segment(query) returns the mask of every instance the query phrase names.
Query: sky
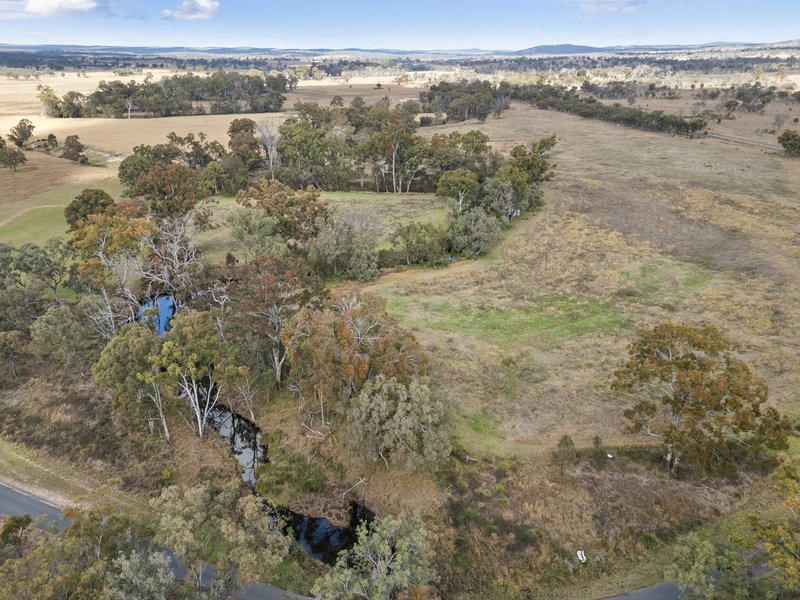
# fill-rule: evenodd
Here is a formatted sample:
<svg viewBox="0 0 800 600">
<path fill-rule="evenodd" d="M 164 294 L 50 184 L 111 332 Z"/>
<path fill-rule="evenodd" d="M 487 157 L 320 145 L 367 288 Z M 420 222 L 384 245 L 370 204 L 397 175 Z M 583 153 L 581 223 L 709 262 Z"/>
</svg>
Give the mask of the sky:
<svg viewBox="0 0 800 600">
<path fill-rule="evenodd" d="M 569 43 L 601 46 L 655 44 L 696 44 L 721 41 L 740 42 L 774 42 L 800 38 L 800 0 L 405 0 L 391 2 L 352 0 L 103 0 L 0 0 L 0 44 L 59 44 L 145 46 L 316 48 L 462 49 L 515 50 L 543 44 Z"/>
</svg>

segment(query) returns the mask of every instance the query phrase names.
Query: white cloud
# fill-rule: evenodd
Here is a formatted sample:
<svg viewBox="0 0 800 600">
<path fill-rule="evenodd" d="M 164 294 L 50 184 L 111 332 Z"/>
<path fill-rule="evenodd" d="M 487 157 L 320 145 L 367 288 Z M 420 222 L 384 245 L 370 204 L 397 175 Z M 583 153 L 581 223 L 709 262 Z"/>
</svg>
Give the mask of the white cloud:
<svg viewBox="0 0 800 600">
<path fill-rule="evenodd" d="M 109 7 L 115 0 L 0 0 L 0 21 L 14 20 L 39 16 L 47 17 L 60 14 L 73 13 L 87 13 L 101 11 L 109 11 Z"/>
<path fill-rule="evenodd" d="M 99 0 L 27 0 L 25 4 L 25 11 L 37 15 L 48 16 L 61 13 L 74 12 L 90 12 L 96 10 L 100 5 Z"/>
<path fill-rule="evenodd" d="M 163 10 L 162 14 L 165 18 L 183 20 L 208 20 L 213 18 L 218 10 L 220 3 L 218 0 L 183 0 L 175 10 Z"/>
<path fill-rule="evenodd" d="M 578 4 L 583 11 L 595 14 L 633 13 L 638 12 L 647 0 L 561 0 L 569 3 Z"/>
</svg>

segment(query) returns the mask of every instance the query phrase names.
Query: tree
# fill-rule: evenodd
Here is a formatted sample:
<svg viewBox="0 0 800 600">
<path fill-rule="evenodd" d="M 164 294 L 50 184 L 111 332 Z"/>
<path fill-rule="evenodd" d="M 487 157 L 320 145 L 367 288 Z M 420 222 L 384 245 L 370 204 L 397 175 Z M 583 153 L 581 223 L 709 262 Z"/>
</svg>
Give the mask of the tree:
<svg viewBox="0 0 800 600">
<path fill-rule="evenodd" d="M 480 187 L 477 176 L 474 172 L 462 168 L 444 173 L 439 180 L 436 191 L 437 195 L 447 200 L 451 206 L 451 213 L 454 219 L 473 206 L 477 198 Z"/>
<path fill-rule="evenodd" d="M 488 253 L 499 241 L 502 234 L 502 227 L 500 221 L 487 213 L 478 206 L 462 214 L 450 224 L 449 229 L 450 244 L 453 251 L 472 257 Z"/>
<path fill-rule="evenodd" d="M 33 350 L 40 357 L 51 360 L 57 365 L 70 369 L 79 368 L 91 363 L 96 354 L 97 346 L 91 331 L 86 327 L 77 311 L 67 305 L 61 305 L 50 309 L 32 324 L 30 330 Z"/>
<path fill-rule="evenodd" d="M 398 226 L 391 238 L 392 243 L 398 245 L 406 264 L 412 264 L 432 262 L 442 258 L 446 255 L 448 241 L 447 230 L 442 226 L 426 222 L 412 221 L 406 224 Z"/>
<path fill-rule="evenodd" d="M 15 148 L 8 148 L 4 147 L 0 149 L 0 165 L 8 167 L 14 172 L 16 172 L 18 166 L 28 161 L 25 154 L 22 150 Z"/>
<path fill-rule="evenodd" d="M 145 382 L 162 386 L 162 394 L 179 394 L 184 396 L 189 404 L 196 433 L 202 439 L 210 416 L 228 385 L 243 373 L 244 369 L 238 366 L 236 348 L 221 335 L 215 315 L 208 311 L 181 312 L 173 320 L 172 327 L 160 349 L 147 357 L 152 369 L 144 378 Z"/>
<path fill-rule="evenodd" d="M 238 155 L 227 155 L 218 160 L 214 161 L 205 166 L 199 177 L 202 190 L 204 194 L 219 195 L 217 194 L 233 195 L 246 188 L 248 184 L 248 167 Z"/>
<path fill-rule="evenodd" d="M 362 598 L 366 600 L 394 600 L 404 590 L 436 583 L 439 578 L 431 566 L 433 556 L 432 537 L 419 518 L 385 517 L 374 522 L 371 527 L 362 522 L 357 531 L 358 541 L 352 549 L 340 553 L 335 566 L 322 578 L 317 581 L 312 589 L 312 593 L 321 600 L 335 600 L 347 598 Z"/>
<path fill-rule="evenodd" d="M 192 132 L 183 137 L 179 136 L 174 132 L 167 134 L 168 146 L 178 152 L 169 152 L 175 155 L 175 160 L 196 171 L 200 171 L 213 161 L 221 160 L 226 154 L 224 147 L 217 141 L 208 142 L 205 134 L 201 133 L 196 137 Z M 169 165 L 165 160 L 161 166 Z"/>
<path fill-rule="evenodd" d="M 125 193 L 131 197 L 139 197 L 147 201 L 152 215 L 158 219 L 167 219 L 185 216 L 197 206 L 201 195 L 198 174 L 192 169 L 182 164 L 172 163 L 166 166 L 157 164 L 137 179 L 135 184 Z"/>
<path fill-rule="evenodd" d="M 763 594 L 765 583 L 749 579 L 747 564 L 743 559 L 741 550 L 727 547 L 716 547 L 713 543 L 699 539 L 696 534 L 690 534 L 675 548 L 672 562 L 664 575 L 682 590 L 681 598 L 688 598 L 696 600 L 750 600 L 756 598 L 775 597 L 771 594 Z"/>
<path fill-rule="evenodd" d="M 778 138 L 778 142 L 782 145 L 787 156 L 800 156 L 800 132 L 792 130 L 785 130 Z"/>
<path fill-rule="evenodd" d="M 21 119 L 16 126 L 12 127 L 9 134 L 7 136 L 12 143 L 19 148 L 23 148 L 31 138 L 35 127 L 28 119 Z"/>
<path fill-rule="evenodd" d="M 62 147 L 62 157 L 66 159 L 74 161 L 83 164 L 88 162 L 87 157 L 83 154 L 84 146 L 79 140 L 78 135 L 70 135 L 65 138 Z"/>
<path fill-rule="evenodd" d="M 146 234 L 151 232 L 153 224 L 146 219 L 122 210 L 109 214 L 92 214 L 72 232 L 71 244 L 81 256 L 82 262 L 79 266 L 79 272 L 82 277 L 89 279 L 95 289 L 105 290 L 106 281 L 110 276 L 115 281 L 117 294 L 136 305 L 136 294 L 131 290 L 132 280 L 140 263 L 141 245 Z"/>
<path fill-rule="evenodd" d="M 512 149 L 511 154 L 511 159 L 508 163 L 510 167 L 514 167 L 519 169 L 527 174 L 529 183 L 541 183 L 552 178 L 555 166 L 550 159 L 550 152 L 555 146 L 557 142 L 556 134 L 530 144 L 530 148 L 520 145 Z"/>
<path fill-rule="evenodd" d="M 0 529 L 0 551 L 10 546 L 18 557 L 23 557 L 23 550 L 25 534 L 32 521 L 30 515 L 9 516 L 4 520 Z"/>
<path fill-rule="evenodd" d="M 41 313 L 42 303 L 41 297 L 44 291 L 44 285 L 37 281 L 32 281 L 23 287 L 15 286 L 0 290 L 0 331 L 18 331 L 27 336 L 30 326 Z"/>
<path fill-rule="evenodd" d="M 145 286 L 145 293 L 152 298 L 162 294 L 168 294 L 182 299 L 191 296 L 203 267 L 200 250 L 194 243 L 190 214 L 157 221 L 148 228 L 141 239 L 141 246 L 144 251 L 138 255 L 137 269 Z"/>
<path fill-rule="evenodd" d="M 335 410 L 341 403 L 357 394 L 368 379 L 382 374 L 405 383 L 414 375 L 421 375 L 428 360 L 416 340 L 387 314 L 384 301 L 368 294 L 345 293 L 333 299 L 323 311 L 307 308 L 300 311 L 283 331 L 282 339 L 292 360 L 293 374 L 293 385 L 303 408 L 309 401 L 312 411 L 318 407 L 322 423 L 326 421 L 326 411 Z"/>
<path fill-rule="evenodd" d="M 6 363 L 10 364 L 12 375 L 15 379 L 17 376 L 17 366 L 18 358 L 25 353 L 27 345 L 27 341 L 21 332 L 14 330 L 10 331 L 0 331 L 0 358 Z"/>
<path fill-rule="evenodd" d="M 61 115 L 60 99 L 54 90 L 48 86 L 36 86 L 39 91 L 38 98 L 42 104 L 43 108 L 43 113 L 48 116 L 55 117 L 60 117 Z"/>
<path fill-rule="evenodd" d="M 259 151 L 260 147 L 259 140 L 255 137 L 256 126 L 255 122 L 248 118 L 237 118 L 232 121 L 228 129 L 229 143 L 228 145 L 232 153 L 240 158 L 248 165 L 252 165 L 258 161 L 260 157 Z"/>
<path fill-rule="evenodd" d="M 318 224 L 318 233 L 308 244 L 308 261 L 320 274 L 337 276 L 342 273 L 349 278 L 365 281 L 375 278 L 378 273 L 378 258 L 377 241 L 361 219 L 345 219 L 334 213 Z"/>
<path fill-rule="evenodd" d="M 765 448 L 785 448 L 791 424 L 772 407 L 765 407 L 768 395 L 766 382 L 751 371 L 748 365 L 732 356 L 730 345 L 712 325 L 701 328 L 665 323 L 650 329 L 640 331 L 630 346 L 630 358 L 625 367 L 615 373 L 614 389 L 635 394 L 636 404 L 624 412 L 633 431 L 642 431 L 663 441 L 665 460 L 671 473 L 675 473 L 683 460 L 706 468 L 735 467 L 736 452 L 758 453 Z"/>
<path fill-rule="evenodd" d="M 264 500 L 252 495 L 240 496 L 240 482 L 233 482 L 220 486 L 207 483 L 183 491 L 174 486 L 163 491 L 160 497 L 150 502 L 160 516 L 156 541 L 179 555 L 188 572 L 188 578 L 199 592 L 202 588 L 201 576 L 207 562 L 214 562 L 215 570 L 209 591 L 215 598 L 221 593 L 227 595 L 235 585 L 242 585 L 254 580 L 264 570 L 277 565 L 289 552 L 290 540 L 281 531 L 282 521 L 267 514 Z"/>
<path fill-rule="evenodd" d="M 0 578 L 4 585 L 0 587 L 0 600 L 30 599 L 100 598 L 109 571 L 113 571 L 113 560 L 120 556 L 127 556 L 136 549 L 149 552 L 149 541 L 152 531 L 147 523 L 115 511 L 106 504 L 90 509 L 70 509 L 65 513 L 72 521 L 69 527 L 58 535 L 42 536 L 34 549 L 18 560 L 8 562 L 0 567 Z"/>
<path fill-rule="evenodd" d="M 274 126 L 271 121 L 267 121 L 260 124 L 256 127 L 259 140 L 267 156 L 267 161 L 270 172 L 270 178 L 275 180 L 275 169 L 280 165 L 280 156 L 278 152 L 278 148 L 282 137 L 279 129 Z"/>
<path fill-rule="evenodd" d="M 51 238 L 42 247 L 32 243 L 25 244 L 19 248 L 15 262 L 16 268 L 22 272 L 45 283 L 52 292 L 54 300 L 59 301 L 58 288 L 70 277 L 70 265 L 74 255 L 74 250 L 58 238 Z"/>
<path fill-rule="evenodd" d="M 424 140 L 420 137 L 415 135 L 416 122 L 413 116 L 402 111 L 391 111 L 387 109 L 376 109 L 380 114 L 378 130 L 370 138 L 369 145 L 378 173 L 382 177 L 383 187 L 386 191 L 397 193 L 409 190 L 414 178 L 419 171 L 425 154 L 423 149 L 427 147 Z"/>
<path fill-rule="evenodd" d="M 0 290 L 13 286 L 22 286 L 23 284 L 21 277 L 21 273 L 17 267 L 16 262 L 17 249 L 8 244 L 0 243 Z"/>
<path fill-rule="evenodd" d="M 569 435 L 563 435 L 560 439 L 553 453 L 552 458 L 553 462 L 558 469 L 560 474 L 563 475 L 566 469 L 570 466 L 574 465 L 577 461 L 577 455 L 574 443 L 572 439 Z"/>
<path fill-rule="evenodd" d="M 287 351 L 282 335 L 290 320 L 303 308 L 320 306 L 325 294 L 324 286 L 310 267 L 302 260 L 267 257 L 262 257 L 240 269 L 236 277 L 228 287 L 232 312 L 231 322 L 244 330 L 252 332 L 263 338 L 273 371 L 276 386 L 281 387 L 287 357 Z"/>
<path fill-rule="evenodd" d="M 128 555 L 122 555 L 113 560 L 110 570 L 106 577 L 103 591 L 102 600 L 168 600 L 173 597 L 171 593 L 176 585 L 176 580 L 170 567 L 168 558 L 163 552 L 157 551 L 150 552 L 134 550 Z"/>
<path fill-rule="evenodd" d="M 181 156 L 181 149 L 171 144 L 158 144 L 153 146 L 143 145 L 134 147 L 133 153 L 121 162 L 118 171 L 118 179 L 128 188 L 135 186 L 138 179 L 158 165 L 166 168 Z"/>
<path fill-rule="evenodd" d="M 225 224 L 230 228 L 233 239 L 238 245 L 244 255 L 245 263 L 259 256 L 274 256 L 279 257 L 288 255 L 289 251 L 284 241 L 277 233 L 277 220 L 268 216 L 261 211 L 247 208 L 239 208 L 230 213 L 226 219 Z"/>
<path fill-rule="evenodd" d="M 77 229 L 80 223 L 86 220 L 90 215 L 104 213 L 109 207 L 114 205 L 114 200 L 108 193 L 100 189 L 87 188 L 74 198 L 65 209 L 64 214 L 70 231 Z"/>
<path fill-rule="evenodd" d="M 800 591 L 800 469 L 797 464 L 787 462 L 778 467 L 771 476 L 773 490 L 778 493 L 785 507 L 785 514 L 774 518 L 755 517 L 751 520 L 755 536 L 754 543 L 763 545 L 769 566 L 776 571 L 784 587 L 791 592 Z"/>
<path fill-rule="evenodd" d="M 394 379 L 380 375 L 365 384 L 359 395 L 352 400 L 348 415 L 354 430 L 354 438 L 369 449 L 373 461 L 380 457 L 388 467 L 389 462 L 405 462 L 407 469 L 412 470 L 423 465 L 435 467 L 450 455 L 450 443 L 443 429 L 444 408 L 441 403 L 432 399 L 430 389 L 414 377 L 407 385 Z"/>
<path fill-rule="evenodd" d="M 310 187 L 304 190 L 293 190 L 279 181 L 263 180 L 238 194 L 236 203 L 249 208 L 257 208 L 263 210 L 265 215 L 277 221 L 276 231 L 292 249 L 303 249 L 309 240 L 317 234 L 320 224 L 328 216 L 328 206 L 320 197 L 319 191 Z"/>
<path fill-rule="evenodd" d="M 106 345 L 92 369 L 95 381 L 99 387 L 110 393 L 115 401 L 132 417 L 141 423 L 155 420 L 159 421 L 166 441 L 170 442 L 170 432 L 167 420 L 167 413 L 173 403 L 173 398 L 163 393 L 159 383 L 159 373 L 149 357 L 160 354 L 162 339 L 149 327 L 134 323 L 126 326 Z"/>
</svg>

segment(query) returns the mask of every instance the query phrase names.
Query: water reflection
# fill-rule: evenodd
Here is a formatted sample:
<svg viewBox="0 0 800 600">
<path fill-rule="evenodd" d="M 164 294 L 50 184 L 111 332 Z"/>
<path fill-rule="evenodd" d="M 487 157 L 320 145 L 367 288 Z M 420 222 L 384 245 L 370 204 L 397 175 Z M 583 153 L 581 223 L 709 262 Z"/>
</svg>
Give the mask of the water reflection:
<svg viewBox="0 0 800 600">
<path fill-rule="evenodd" d="M 255 473 L 256 467 L 267 462 L 267 446 L 260 443 L 261 432 L 252 422 L 224 407 L 218 405 L 211 412 L 209 419 L 209 425 L 224 439 L 230 444 L 232 453 L 242 466 L 242 477 L 247 486 L 254 487 L 256 482 L 256 477 Z"/>
<path fill-rule="evenodd" d="M 335 564 L 338 554 L 342 551 L 353 547 L 356 541 L 356 529 L 361 522 L 371 522 L 375 515 L 363 506 L 351 504 L 350 521 L 347 527 L 338 527 L 326 519 L 307 516 L 280 507 L 276 513 L 285 520 L 302 549 L 313 558 L 330 565 Z M 254 423 L 223 406 L 218 405 L 212 411 L 209 417 L 209 425 L 224 439 L 229 443 L 233 454 L 242 466 L 242 479 L 254 491 L 256 480 L 256 467 L 268 461 L 268 447 L 260 443 L 261 431 Z"/>
</svg>

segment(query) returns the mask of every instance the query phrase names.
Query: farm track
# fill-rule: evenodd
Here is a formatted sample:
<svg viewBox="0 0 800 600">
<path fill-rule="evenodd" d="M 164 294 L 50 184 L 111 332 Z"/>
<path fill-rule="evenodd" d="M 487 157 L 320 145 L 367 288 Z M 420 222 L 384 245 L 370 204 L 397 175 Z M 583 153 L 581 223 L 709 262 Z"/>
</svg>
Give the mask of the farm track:
<svg viewBox="0 0 800 600">
<path fill-rule="evenodd" d="M 781 151 L 783 150 L 782 146 L 745 138 L 708 131 L 707 136 L 709 138 L 721 141 L 755 146 L 770 150 Z"/>
<path fill-rule="evenodd" d="M 25 208 L 14 213 L 1 220 L 0 221 L 0 227 L 3 227 L 7 225 L 30 212 L 35 210 L 51 208 L 61 208 L 64 206 L 61 204 L 46 204 L 42 205 L 38 205 L 26 207 Z"/>
</svg>

